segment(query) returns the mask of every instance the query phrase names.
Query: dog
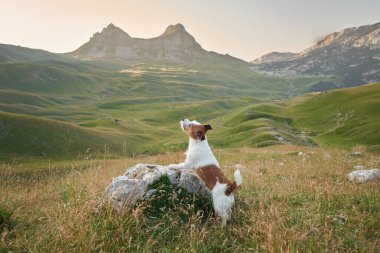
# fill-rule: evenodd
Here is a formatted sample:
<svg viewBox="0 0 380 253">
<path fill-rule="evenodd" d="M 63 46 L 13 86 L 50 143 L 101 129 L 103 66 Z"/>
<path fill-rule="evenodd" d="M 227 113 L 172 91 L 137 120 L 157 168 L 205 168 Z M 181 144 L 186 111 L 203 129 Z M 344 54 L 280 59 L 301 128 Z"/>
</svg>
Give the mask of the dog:
<svg viewBox="0 0 380 253">
<path fill-rule="evenodd" d="M 224 227 L 230 218 L 234 201 L 233 191 L 242 184 L 242 179 L 240 170 L 236 170 L 234 173 L 235 182 L 231 182 L 223 173 L 216 158 L 215 157 L 207 141 L 206 132 L 213 129 L 210 125 L 203 125 L 196 121 L 191 121 L 187 119 L 182 119 L 180 123 L 182 130 L 188 134 L 189 138 L 188 151 L 187 149 L 185 162 L 178 164 L 171 164 L 170 167 L 178 169 L 191 169 L 195 170 L 199 178 L 203 180 L 207 188 L 211 190 L 214 210 L 216 215 L 222 218 L 222 226 Z"/>
</svg>

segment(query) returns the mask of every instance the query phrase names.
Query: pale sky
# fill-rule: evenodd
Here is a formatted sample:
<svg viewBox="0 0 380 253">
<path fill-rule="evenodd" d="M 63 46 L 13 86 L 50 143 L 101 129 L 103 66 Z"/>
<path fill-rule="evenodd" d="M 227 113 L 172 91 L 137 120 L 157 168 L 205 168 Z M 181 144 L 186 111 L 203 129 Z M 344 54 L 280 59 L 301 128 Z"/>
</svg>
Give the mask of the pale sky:
<svg viewBox="0 0 380 253">
<path fill-rule="evenodd" d="M 380 0 L 231 0 L 76 0 L 0 0 L 0 43 L 17 45 L 60 53 L 73 51 L 88 40 L 94 33 L 100 31 L 110 23 L 119 27 L 133 37 L 148 38 L 159 36 L 169 24 L 182 23 L 188 32 L 194 36 L 204 49 L 234 56 L 249 61 L 271 51 L 285 51 L 298 52 L 310 46 L 325 35 L 348 27 L 365 25 L 380 22 Z"/>
</svg>

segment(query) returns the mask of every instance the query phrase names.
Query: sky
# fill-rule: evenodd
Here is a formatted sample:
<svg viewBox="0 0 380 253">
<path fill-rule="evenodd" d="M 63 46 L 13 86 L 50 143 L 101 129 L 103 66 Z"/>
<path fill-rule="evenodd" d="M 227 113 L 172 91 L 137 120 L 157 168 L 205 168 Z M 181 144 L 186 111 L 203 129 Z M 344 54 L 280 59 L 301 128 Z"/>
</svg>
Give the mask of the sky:
<svg viewBox="0 0 380 253">
<path fill-rule="evenodd" d="M 312 45 L 327 34 L 349 27 L 358 26 L 380 22 L 380 1 L 376 0 L 227 0 L 71 0 L 0 0 L 0 43 L 17 45 L 60 53 L 73 51 L 89 40 L 94 33 L 100 31 L 110 23 L 119 27 L 133 37 L 144 38 L 156 37 L 163 33 L 167 25 L 180 23 L 184 25 L 187 31 L 207 50 L 230 55 L 249 61 L 269 52 L 275 51 L 286 52 L 299 52 Z"/>
</svg>

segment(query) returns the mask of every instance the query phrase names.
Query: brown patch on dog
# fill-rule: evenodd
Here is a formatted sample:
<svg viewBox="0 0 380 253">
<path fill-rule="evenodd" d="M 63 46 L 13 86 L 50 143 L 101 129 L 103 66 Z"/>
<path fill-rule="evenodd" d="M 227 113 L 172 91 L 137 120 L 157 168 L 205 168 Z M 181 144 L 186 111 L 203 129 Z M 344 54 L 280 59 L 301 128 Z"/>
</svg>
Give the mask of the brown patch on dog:
<svg viewBox="0 0 380 253">
<path fill-rule="evenodd" d="M 213 128 L 209 125 L 191 125 L 191 126 L 187 128 L 187 133 L 188 131 L 189 136 L 195 140 L 205 140 L 205 136 L 207 131 L 212 129 Z"/>
<path fill-rule="evenodd" d="M 228 183 L 227 188 L 225 192 L 225 193 L 228 197 L 237 187 L 237 185 L 235 181 L 231 184 L 229 184 Z"/>
<path fill-rule="evenodd" d="M 236 182 L 231 183 L 231 181 L 226 177 L 218 166 L 214 165 L 209 165 L 207 166 L 201 167 L 196 170 L 197 175 L 204 181 L 207 187 L 211 190 L 215 187 L 216 183 L 218 182 L 222 184 L 227 184 L 227 188 L 225 192 L 227 196 L 231 194 L 237 187 Z"/>
</svg>

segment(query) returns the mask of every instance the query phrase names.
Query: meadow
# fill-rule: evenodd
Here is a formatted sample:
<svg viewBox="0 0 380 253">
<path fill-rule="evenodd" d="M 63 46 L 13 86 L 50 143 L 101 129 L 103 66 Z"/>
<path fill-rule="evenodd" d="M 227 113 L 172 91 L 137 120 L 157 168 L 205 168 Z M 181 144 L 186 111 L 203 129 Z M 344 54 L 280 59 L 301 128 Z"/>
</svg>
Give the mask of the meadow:
<svg viewBox="0 0 380 253">
<path fill-rule="evenodd" d="M 79 159 L 68 161 L 50 161 L 42 159 L 26 163 L 18 161 L 0 164 L 0 213 L 6 219 L 1 226 L 1 252 L 213 252 L 380 252 L 380 190 L 378 181 L 362 184 L 350 183 L 345 176 L 357 165 L 380 168 L 380 160 L 378 155 L 366 152 L 364 147 L 358 146 L 351 150 L 363 152 L 362 157 L 353 157 L 350 150 L 286 145 L 278 145 L 264 148 L 232 148 L 216 149 L 215 153 L 224 171 L 231 178 L 236 164 L 242 164 L 243 185 L 235 194 L 236 202 L 232 220 L 223 230 L 220 226 L 220 221 L 211 216 L 204 220 L 198 219 L 196 214 L 189 212 L 190 219 L 184 223 L 178 220 L 175 212 L 169 213 L 163 219 L 145 216 L 139 206 L 121 215 L 106 208 L 99 213 L 92 212 L 100 196 L 113 177 L 120 175 L 129 167 L 137 163 L 169 164 L 183 161 L 183 152 L 177 152 L 151 156 L 145 155 L 112 159 L 105 154 L 102 159 Z"/>
</svg>

